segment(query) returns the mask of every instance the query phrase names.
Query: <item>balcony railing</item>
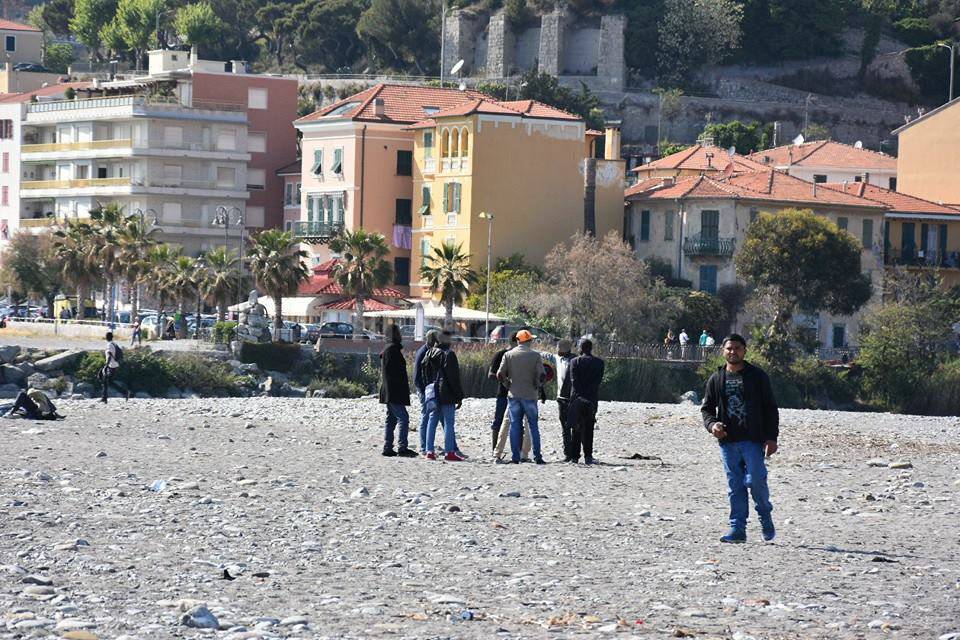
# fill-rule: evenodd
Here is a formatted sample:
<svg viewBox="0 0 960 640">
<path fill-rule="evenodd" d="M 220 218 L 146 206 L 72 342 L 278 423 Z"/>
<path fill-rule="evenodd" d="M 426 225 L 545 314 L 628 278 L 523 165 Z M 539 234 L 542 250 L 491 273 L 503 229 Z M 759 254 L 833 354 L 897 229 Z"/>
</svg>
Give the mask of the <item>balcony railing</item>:
<svg viewBox="0 0 960 640">
<path fill-rule="evenodd" d="M 135 106 L 147 106 L 170 107 L 186 109 L 197 109 L 215 111 L 242 112 L 247 111 L 245 105 L 239 103 L 195 101 L 193 105 L 183 105 L 177 98 L 170 96 L 157 96 L 129 95 L 121 96 L 66 100 L 60 100 L 32 103 L 28 106 L 28 113 L 39 113 L 72 110 L 95 109 Z"/>
<path fill-rule="evenodd" d="M 66 151 L 78 151 L 108 149 L 121 148 L 130 148 L 132 145 L 132 139 L 114 139 L 110 140 L 99 140 L 79 142 L 63 143 L 24 144 L 21 148 L 23 154 L 36 153 L 44 153 Z"/>
<path fill-rule="evenodd" d="M 685 254 L 689 256 L 715 256 L 728 257 L 733 255 L 735 248 L 735 238 L 703 238 L 698 235 L 691 237 L 685 238 L 683 248 Z"/>
<path fill-rule="evenodd" d="M 60 189 L 102 187 L 119 186 L 131 186 L 131 177 L 116 177 L 114 178 L 80 179 L 58 180 L 25 181 L 21 183 L 21 188 L 25 190 Z"/>
<path fill-rule="evenodd" d="M 942 252 L 937 249 L 927 250 L 912 248 L 892 248 L 888 247 L 885 252 L 884 259 L 885 264 L 891 266 L 923 267 L 930 268 L 946 268 L 955 269 L 960 268 L 960 252 Z"/>
<path fill-rule="evenodd" d="M 449 158 L 441 158 L 441 172 L 454 171 L 465 171 L 469 170 L 469 158 L 465 157 L 459 157 Z"/>
<path fill-rule="evenodd" d="M 291 228 L 294 236 L 301 241 L 317 243 L 325 243 L 345 227 L 342 222 L 336 223 L 309 221 L 297 221 L 292 223 Z"/>
<path fill-rule="evenodd" d="M 39 228 L 51 226 L 57 223 L 55 217 L 42 217 L 40 218 L 33 218 L 21 219 L 19 223 L 21 227 L 28 228 Z"/>
</svg>

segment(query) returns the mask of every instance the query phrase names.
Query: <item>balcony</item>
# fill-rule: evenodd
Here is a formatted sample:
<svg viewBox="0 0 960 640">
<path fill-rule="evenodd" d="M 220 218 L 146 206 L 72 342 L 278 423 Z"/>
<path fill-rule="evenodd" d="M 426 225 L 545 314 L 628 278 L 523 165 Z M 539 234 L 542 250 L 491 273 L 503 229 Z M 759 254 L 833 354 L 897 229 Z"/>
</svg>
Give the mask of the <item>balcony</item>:
<svg viewBox="0 0 960 640">
<path fill-rule="evenodd" d="M 723 238 L 711 237 L 703 238 L 699 234 L 684 239 L 683 250 L 687 256 L 701 256 L 730 257 L 734 254 L 735 246 L 735 238 Z"/>
<path fill-rule="evenodd" d="M 920 268 L 935 268 L 956 269 L 960 268 L 960 252 L 942 252 L 938 250 L 907 248 L 896 248 L 887 247 L 884 256 L 884 264 L 888 266 L 900 266 Z"/>
<path fill-rule="evenodd" d="M 26 190 L 76 189 L 83 188 L 124 186 L 131 186 L 131 177 L 116 177 L 114 178 L 80 179 L 58 180 L 45 180 L 25 181 L 21 183 L 21 189 Z"/>
<path fill-rule="evenodd" d="M 292 223 L 291 230 L 294 236 L 298 241 L 310 244 L 326 244 L 330 239 L 344 228 L 343 222 L 336 223 L 309 221 L 297 221 Z"/>
<path fill-rule="evenodd" d="M 469 171 L 469 158 L 453 157 L 455 158 L 441 158 L 441 172 L 460 171 Z"/>
<path fill-rule="evenodd" d="M 78 151 L 96 150 L 122 148 L 126 149 L 132 147 L 132 139 L 115 139 L 113 140 L 99 140 L 80 142 L 60 143 L 26 144 L 21 147 L 22 154 Z"/>
<path fill-rule="evenodd" d="M 426 174 L 432 174 L 436 172 L 437 164 L 436 159 L 432 158 L 424 159 L 424 163 L 423 172 Z"/>
</svg>

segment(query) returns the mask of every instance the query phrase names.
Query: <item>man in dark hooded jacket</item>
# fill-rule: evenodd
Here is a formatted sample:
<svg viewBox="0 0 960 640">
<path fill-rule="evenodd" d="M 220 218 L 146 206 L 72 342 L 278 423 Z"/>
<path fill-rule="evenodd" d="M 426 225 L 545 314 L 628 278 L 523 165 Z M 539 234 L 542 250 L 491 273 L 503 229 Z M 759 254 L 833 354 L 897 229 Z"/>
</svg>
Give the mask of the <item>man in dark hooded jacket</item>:
<svg viewBox="0 0 960 640">
<path fill-rule="evenodd" d="M 388 343 L 380 355 L 381 361 L 381 381 L 379 395 L 380 403 L 386 404 L 387 408 L 382 455 L 389 457 L 398 456 L 415 458 L 417 454 L 408 448 L 409 415 L 407 409 L 410 398 L 408 378 L 405 359 L 402 352 L 401 336 L 397 325 L 390 325 L 387 333 Z M 399 425 L 398 450 L 393 450 L 394 432 Z"/>
</svg>

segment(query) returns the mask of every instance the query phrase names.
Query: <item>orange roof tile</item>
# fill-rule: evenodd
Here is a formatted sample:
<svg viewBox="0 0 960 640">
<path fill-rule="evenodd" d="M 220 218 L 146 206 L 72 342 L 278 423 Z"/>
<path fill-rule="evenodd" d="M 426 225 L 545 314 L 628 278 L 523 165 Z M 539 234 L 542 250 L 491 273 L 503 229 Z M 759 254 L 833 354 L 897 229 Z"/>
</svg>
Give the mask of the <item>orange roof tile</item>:
<svg viewBox="0 0 960 640">
<path fill-rule="evenodd" d="M 20 103 L 30 101 L 34 96 L 39 97 L 57 96 L 63 93 L 69 88 L 76 90 L 85 89 L 93 84 L 89 82 L 67 82 L 40 88 L 33 91 L 21 93 L 0 93 L 0 103 Z"/>
<path fill-rule="evenodd" d="M 313 276 L 308 280 L 300 284 L 297 291 L 297 295 L 344 295 L 342 287 L 332 278 L 328 275 L 322 274 Z M 372 295 L 377 297 L 394 298 L 402 299 L 406 296 L 401 292 L 390 287 L 385 287 L 374 290 Z"/>
<path fill-rule="evenodd" d="M 735 171 L 754 171 L 766 169 L 763 165 L 745 156 L 737 154 L 730 155 L 728 151 L 719 147 L 696 144 L 689 148 L 664 157 L 649 163 L 636 167 L 633 172 L 641 174 L 655 170 L 667 170 L 714 171 L 721 172 L 725 170 L 729 164 L 733 163 Z"/>
<path fill-rule="evenodd" d="M 886 205 L 892 213 L 922 213 L 938 215 L 953 215 L 960 216 L 960 209 L 937 203 L 906 194 L 863 182 L 854 182 L 852 183 L 833 183 L 822 185 L 828 188 L 876 201 Z"/>
<path fill-rule="evenodd" d="M 356 309 L 356 298 L 344 298 L 322 305 L 322 307 L 329 310 L 334 310 L 347 311 Z M 364 305 L 365 311 L 390 311 L 399 309 L 399 307 L 370 298 L 364 298 Z"/>
<path fill-rule="evenodd" d="M 570 120 L 582 120 L 579 116 L 534 100 L 521 100 L 519 101 L 508 101 L 498 103 L 501 105 L 519 112 L 528 117 L 535 118 Z"/>
<path fill-rule="evenodd" d="M 301 123 L 316 121 L 329 117 L 343 118 L 352 120 L 409 124 L 422 120 L 438 112 L 449 109 L 478 98 L 489 99 L 485 94 L 470 90 L 461 91 L 454 89 L 426 87 L 413 85 L 398 85 L 381 83 L 332 104 L 295 121 Z M 384 99 L 384 113 L 381 117 L 375 114 L 374 99 Z M 333 117 L 330 113 L 352 103 L 357 104 Z"/>
<path fill-rule="evenodd" d="M 40 29 L 32 26 L 19 23 L 4 19 L 0 19 L 0 30 L 24 31 L 35 32 L 40 32 Z"/>
<path fill-rule="evenodd" d="M 757 152 L 748 156 L 753 160 L 761 163 L 767 167 L 807 166 L 812 167 L 832 167 L 854 169 L 896 169 L 897 162 L 896 157 L 830 140 L 808 142 L 798 145 L 786 145 L 771 149 Z"/>
</svg>

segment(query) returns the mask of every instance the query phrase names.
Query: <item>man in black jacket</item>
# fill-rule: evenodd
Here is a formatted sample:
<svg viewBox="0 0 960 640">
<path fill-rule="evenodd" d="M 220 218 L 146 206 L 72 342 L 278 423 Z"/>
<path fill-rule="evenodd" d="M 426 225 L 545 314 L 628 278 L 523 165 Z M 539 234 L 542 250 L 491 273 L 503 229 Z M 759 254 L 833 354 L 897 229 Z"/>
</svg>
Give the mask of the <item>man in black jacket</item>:
<svg viewBox="0 0 960 640">
<path fill-rule="evenodd" d="M 466 458 L 458 453 L 454 424 L 456 410 L 460 408 L 465 395 L 462 388 L 457 355 L 451 349 L 452 333 L 445 331 L 440 334 L 437 345 L 426 352 L 423 362 L 423 374 L 427 385 L 436 383 L 438 388 L 436 394 L 438 406 L 437 410 L 430 413 L 426 437 L 426 459 L 436 459 L 433 449 L 437 425 L 442 419 L 444 431 L 444 459 L 451 462 L 462 461 Z"/>
<path fill-rule="evenodd" d="M 604 375 L 605 365 L 603 360 L 592 355 L 593 342 L 585 338 L 580 345 L 580 356 L 571 360 L 560 388 L 568 387 L 570 391 L 570 399 L 567 418 L 571 431 L 570 449 L 567 456 L 570 462 L 578 463 L 582 447 L 585 464 L 594 464 L 593 451 L 593 442 L 599 398 L 599 389 Z"/>
<path fill-rule="evenodd" d="M 770 502 L 764 453 L 768 457 L 776 452 L 779 429 L 779 413 L 768 376 L 763 370 L 745 361 L 746 343 L 743 336 L 732 334 L 725 338 L 722 346 L 726 364 L 718 369 L 707 382 L 701 410 L 706 430 L 719 441 L 724 468 L 727 476 L 730 507 L 730 531 L 721 538 L 721 542 L 741 543 L 746 541 L 746 523 L 749 511 L 748 488 L 752 496 L 761 525 L 763 540 L 770 541 L 775 538 L 775 530 L 771 514 L 773 508 Z"/>
<path fill-rule="evenodd" d="M 384 444 L 382 455 L 389 457 L 398 456 L 416 458 L 417 454 L 408 448 L 409 415 L 407 410 L 410 398 L 408 377 L 405 359 L 402 353 L 401 336 L 397 325 L 389 325 L 387 335 L 389 342 L 380 355 L 381 361 L 381 381 L 379 393 L 379 402 L 387 405 L 387 411 L 384 435 Z M 394 432 L 399 424 L 398 451 L 393 450 Z"/>
<path fill-rule="evenodd" d="M 488 373 L 488 377 L 498 383 L 498 392 L 496 398 L 495 415 L 491 425 L 492 441 L 492 450 L 496 451 L 499 435 L 508 404 L 508 394 L 509 390 L 501 383 L 497 379 L 497 374 L 504 355 L 507 351 L 516 346 L 517 342 L 516 337 L 516 331 L 510 335 L 509 343 L 507 347 L 499 350 L 494 354 Z"/>
</svg>

